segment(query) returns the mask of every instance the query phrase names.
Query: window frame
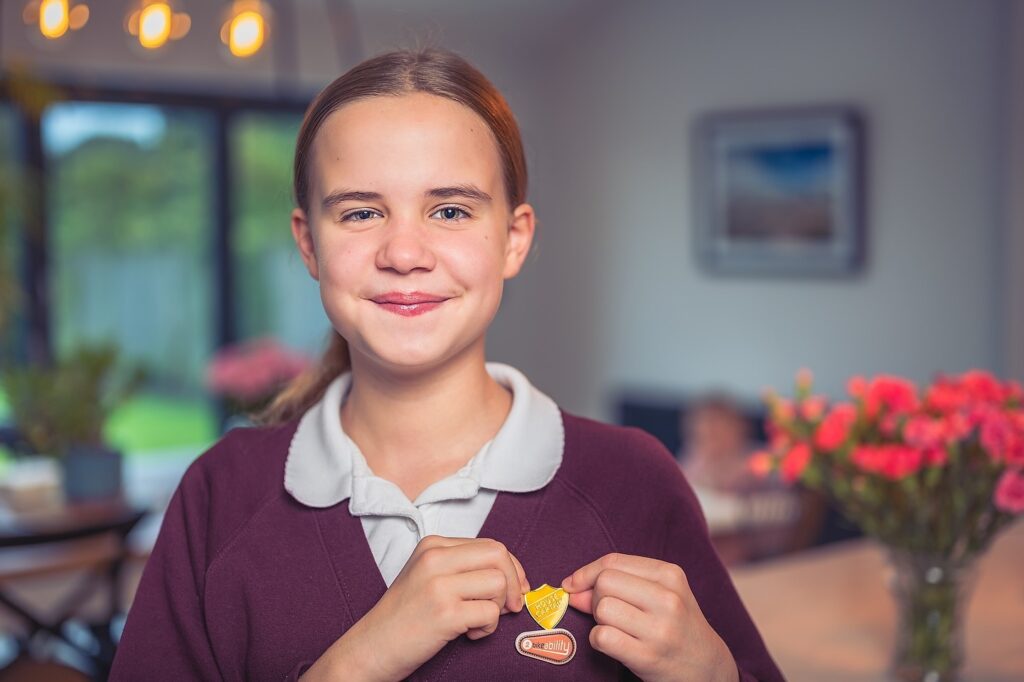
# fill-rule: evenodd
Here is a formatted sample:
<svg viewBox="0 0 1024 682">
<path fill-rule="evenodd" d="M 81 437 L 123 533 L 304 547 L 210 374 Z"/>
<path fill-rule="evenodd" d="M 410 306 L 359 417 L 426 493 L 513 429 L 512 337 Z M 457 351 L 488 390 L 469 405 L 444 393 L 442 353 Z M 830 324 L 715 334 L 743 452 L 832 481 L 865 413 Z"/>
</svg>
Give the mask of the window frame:
<svg viewBox="0 0 1024 682">
<path fill-rule="evenodd" d="M 304 114 L 312 97 L 227 94 L 216 94 L 170 90 L 144 90 L 102 86 L 95 87 L 50 80 L 34 81 L 34 86 L 55 95 L 55 102 L 125 103 L 187 108 L 208 113 L 212 119 L 213 198 L 211 217 L 214 228 L 210 236 L 213 270 L 214 302 L 211 308 L 214 348 L 238 342 L 238 319 L 233 303 L 235 267 L 232 258 L 232 238 L 236 227 L 230 166 L 232 155 L 230 130 L 236 118 L 250 113 Z M 5 75 L 0 80 L 0 101 L 15 112 L 15 132 L 21 143 L 20 167 L 31 176 L 43 179 L 28 206 L 22 238 L 20 280 L 25 293 L 24 328 L 15 331 L 15 347 L 20 350 L 23 362 L 49 362 L 54 353 L 50 319 L 50 237 L 52 228 L 47 213 L 49 189 L 41 123 L 42 108 L 32 112 L 14 95 L 20 87 Z"/>
</svg>

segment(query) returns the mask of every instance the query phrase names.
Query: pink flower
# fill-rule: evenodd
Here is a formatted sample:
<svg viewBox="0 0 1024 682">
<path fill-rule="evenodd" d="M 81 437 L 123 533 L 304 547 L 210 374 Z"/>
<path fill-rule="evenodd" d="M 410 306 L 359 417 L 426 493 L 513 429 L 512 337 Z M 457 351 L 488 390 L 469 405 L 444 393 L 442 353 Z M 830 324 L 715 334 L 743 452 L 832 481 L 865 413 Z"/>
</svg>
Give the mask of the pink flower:
<svg viewBox="0 0 1024 682">
<path fill-rule="evenodd" d="M 921 450 L 903 445 L 889 444 L 881 445 L 866 445 L 855 448 L 850 459 L 865 473 L 878 474 L 891 480 L 898 480 L 918 472 L 924 460 L 924 456 Z"/>
<path fill-rule="evenodd" d="M 1002 475 L 997 484 L 994 497 L 995 506 L 1003 511 L 1016 514 L 1024 512 L 1024 475 L 1020 470 L 1008 469 Z"/>
<path fill-rule="evenodd" d="M 1020 468 L 1024 466 L 1024 410 L 1009 413 L 1009 418 L 1016 431 L 1017 436 L 1013 445 L 1007 449 L 1004 455 L 1004 459 L 1008 466 Z"/>
<path fill-rule="evenodd" d="M 811 459 L 812 453 L 810 447 L 805 443 L 798 443 L 786 454 L 782 461 L 780 469 L 780 475 L 784 481 L 791 483 L 799 479 Z"/>
<path fill-rule="evenodd" d="M 1020 462 L 1024 457 L 1024 419 L 1020 418 L 1020 413 L 1006 412 L 993 408 L 984 412 L 980 419 L 980 425 L 979 438 L 982 446 L 993 461 Z"/>
<path fill-rule="evenodd" d="M 837 449 L 847 438 L 857 416 L 856 407 L 849 403 L 839 403 L 828 413 L 817 429 L 814 442 L 817 448 L 826 452 Z"/>
<path fill-rule="evenodd" d="M 856 376 L 850 379 L 847 385 L 848 394 L 863 405 L 864 411 L 868 419 L 875 419 L 881 410 L 899 415 L 915 411 L 920 403 L 915 385 L 908 380 L 898 377 L 887 375 L 880 375 L 868 381 L 862 377 Z"/>
<path fill-rule="evenodd" d="M 875 401 L 883 406 L 890 412 L 900 414 L 911 412 L 918 408 L 919 402 L 915 385 L 910 381 L 897 377 L 883 375 L 872 379 L 868 389 L 868 398 Z"/>
<path fill-rule="evenodd" d="M 903 438 L 907 444 L 924 449 L 944 448 L 945 446 L 952 445 L 966 438 L 972 430 L 967 418 L 962 413 L 954 413 L 946 416 L 934 417 L 923 414 L 912 415 L 905 423 L 903 429 Z"/>
<path fill-rule="evenodd" d="M 948 461 L 948 450 L 944 447 L 932 447 L 922 449 L 922 455 L 925 465 L 931 467 L 944 466 Z"/>
<path fill-rule="evenodd" d="M 807 421 L 816 421 L 820 419 L 826 410 L 827 404 L 826 397 L 814 395 L 807 398 L 800 403 L 799 408 L 800 416 Z"/>
<path fill-rule="evenodd" d="M 1013 382 L 1002 384 L 990 373 L 980 370 L 970 370 L 958 376 L 940 376 L 928 390 L 925 396 L 925 404 L 928 409 L 945 413 L 965 410 L 971 412 L 985 405 L 996 405 L 1001 407 L 1008 401 L 1021 398 L 1021 386 Z"/>
<path fill-rule="evenodd" d="M 212 392 L 244 402 L 253 402 L 270 396 L 283 385 L 303 371 L 310 364 L 308 359 L 283 347 L 272 338 L 262 338 L 245 343 L 223 348 L 216 354 L 207 367 L 206 385 Z"/>
<path fill-rule="evenodd" d="M 812 371 L 808 368 L 805 367 L 798 370 L 797 375 L 796 382 L 798 390 L 810 391 L 814 377 Z"/>
<path fill-rule="evenodd" d="M 768 431 L 769 437 L 769 449 L 773 452 L 779 452 L 786 451 L 792 446 L 792 440 L 788 433 L 773 425 Z"/>
<path fill-rule="evenodd" d="M 879 429 L 883 435 L 890 437 L 894 436 L 898 431 L 900 427 L 902 416 L 894 413 L 888 413 L 883 416 L 879 423 Z"/>
<path fill-rule="evenodd" d="M 941 418 L 934 418 L 921 414 L 910 417 L 904 425 L 903 436 L 906 442 L 910 445 L 923 448 L 934 447 L 944 443 L 947 435 L 947 425 L 945 420 Z"/>
<path fill-rule="evenodd" d="M 983 402 L 1000 403 L 1004 401 L 1008 392 L 992 374 L 981 370 L 970 370 L 959 376 L 959 382 L 964 392 L 975 402 Z"/>
<path fill-rule="evenodd" d="M 771 415 L 773 420 L 780 423 L 784 423 L 792 421 L 796 415 L 796 411 L 792 401 L 782 398 L 777 398 L 771 402 Z"/>
<path fill-rule="evenodd" d="M 766 451 L 758 451 L 753 453 L 747 461 L 747 467 L 757 478 L 765 478 L 772 472 L 774 459 L 771 453 Z"/>
<path fill-rule="evenodd" d="M 1005 384 L 1007 400 L 1015 401 L 1019 406 L 1024 400 L 1024 387 L 1018 382 L 1010 381 Z"/>
<path fill-rule="evenodd" d="M 952 381 L 941 376 L 935 383 L 926 390 L 924 400 L 926 410 L 947 414 L 956 412 L 963 408 L 969 401 L 969 397 Z"/>
<path fill-rule="evenodd" d="M 862 404 L 865 415 L 869 420 L 875 418 L 880 407 L 876 399 L 871 397 L 869 390 L 869 384 L 862 376 L 853 376 L 847 383 L 847 391 L 849 395 Z"/>
</svg>

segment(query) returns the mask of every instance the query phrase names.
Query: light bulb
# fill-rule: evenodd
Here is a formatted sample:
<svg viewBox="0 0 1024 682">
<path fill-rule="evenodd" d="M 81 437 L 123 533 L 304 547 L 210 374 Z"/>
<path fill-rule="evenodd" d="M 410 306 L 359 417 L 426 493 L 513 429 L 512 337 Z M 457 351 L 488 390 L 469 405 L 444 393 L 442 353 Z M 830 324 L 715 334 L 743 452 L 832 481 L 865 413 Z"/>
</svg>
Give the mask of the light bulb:
<svg viewBox="0 0 1024 682">
<path fill-rule="evenodd" d="M 42 0 L 39 9 L 39 29 L 43 36 L 49 39 L 57 39 L 64 35 L 69 29 L 69 13 L 68 0 Z"/>
<path fill-rule="evenodd" d="M 231 19 L 228 34 L 228 45 L 232 54 L 242 58 L 251 56 L 260 50 L 264 41 L 264 17 L 256 10 L 247 10 L 237 14 Z"/>
<path fill-rule="evenodd" d="M 170 36 L 172 24 L 172 13 L 169 5 L 162 2 L 157 2 L 148 5 L 141 10 L 139 17 L 139 42 L 146 49 L 156 49 L 164 45 Z"/>
</svg>

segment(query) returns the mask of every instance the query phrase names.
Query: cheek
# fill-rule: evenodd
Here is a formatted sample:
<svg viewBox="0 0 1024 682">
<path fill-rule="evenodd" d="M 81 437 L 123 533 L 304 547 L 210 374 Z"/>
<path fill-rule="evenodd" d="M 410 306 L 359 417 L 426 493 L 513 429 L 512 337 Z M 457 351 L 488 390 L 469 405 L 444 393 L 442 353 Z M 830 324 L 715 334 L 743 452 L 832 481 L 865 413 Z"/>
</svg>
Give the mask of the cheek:
<svg viewBox="0 0 1024 682">
<path fill-rule="evenodd" d="M 320 251 L 320 259 L 319 266 L 327 281 L 323 283 L 334 287 L 350 285 L 356 282 L 365 281 L 365 270 L 368 263 L 372 268 L 374 261 L 374 254 L 372 249 L 362 248 L 355 242 L 328 245 Z"/>
<path fill-rule="evenodd" d="M 460 280 L 462 284 L 468 288 L 490 287 L 496 283 L 500 285 L 503 280 L 504 253 L 502 247 L 492 235 L 482 235 L 447 251 L 446 258 L 453 276 Z"/>
</svg>

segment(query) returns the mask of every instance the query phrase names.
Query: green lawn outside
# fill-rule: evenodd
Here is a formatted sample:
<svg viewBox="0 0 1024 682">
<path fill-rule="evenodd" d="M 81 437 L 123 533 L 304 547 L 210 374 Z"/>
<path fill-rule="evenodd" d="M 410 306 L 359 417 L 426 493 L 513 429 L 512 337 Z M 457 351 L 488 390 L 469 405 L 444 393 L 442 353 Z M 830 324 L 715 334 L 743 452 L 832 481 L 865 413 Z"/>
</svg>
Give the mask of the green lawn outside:
<svg viewBox="0 0 1024 682">
<path fill-rule="evenodd" d="M 142 395 L 126 403 L 112 415 L 105 430 L 105 435 L 109 442 L 122 450 L 129 456 L 144 456 L 149 452 L 197 445 L 197 455 L 215 441 L 220 435 L 214 414 L 207 403 L 201 400 L 174 399 L 153 395 Z"/>
<path fill-rule="evenodd" d="M 105 430 L 105 436 L 109 443 L 120 449 L 129 457 L 144 457 L 152 453 L 178 448 L 194 448 L 197 456 L 210 446 L 220 435 L 216 419 L 208 403 L 202 400 L 168 398 L 151 394 L 144 394 L 132 399 L 116 410 L 110 419 Z M 5 398 L 0 392 L 0 421 L 6 421 L 9 415 Z M 0 446 L 0 473 L 3 468 L 7 453 Z"/>
</svg>

